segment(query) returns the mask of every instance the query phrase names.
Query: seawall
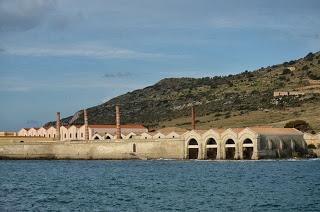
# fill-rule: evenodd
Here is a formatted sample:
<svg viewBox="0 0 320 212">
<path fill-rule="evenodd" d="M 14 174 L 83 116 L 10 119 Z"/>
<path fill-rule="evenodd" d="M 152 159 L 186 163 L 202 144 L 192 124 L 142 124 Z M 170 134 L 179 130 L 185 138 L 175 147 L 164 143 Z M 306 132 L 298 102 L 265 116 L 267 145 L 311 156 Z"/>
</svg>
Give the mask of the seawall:
<svg viewBox="0 0 320 212">
<path fill-rule="evenodd" d="M 110 142 L 102 141 L 88 141 L 66 142 L 30 142 L 26 143 L 12 142 L 4 142 L 0 143 L 0 158 L 3 159 L 87 159 L 123 160 L 144 159 L 158 159 L 162 158 L 167 159 L 184 159 L 185 152 L 184 147 L 184 140 L 176 139 L 165 140 L 164 139 L 151 141 L 138 140 L 114 141 Z"/>
</svg>

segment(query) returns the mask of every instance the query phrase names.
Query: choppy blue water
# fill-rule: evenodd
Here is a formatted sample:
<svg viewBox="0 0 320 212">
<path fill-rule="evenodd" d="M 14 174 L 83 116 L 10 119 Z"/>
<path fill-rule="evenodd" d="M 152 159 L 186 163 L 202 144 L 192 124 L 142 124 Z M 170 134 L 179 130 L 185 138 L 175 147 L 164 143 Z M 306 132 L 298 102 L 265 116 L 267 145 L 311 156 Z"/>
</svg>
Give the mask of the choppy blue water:
<svg viewBox="0 0 320 212">
<path fill-rule="evenodd" d="M 320 160 L 284 161 L 226 161 L 222 162 L 204 161 L 41 161 L 5 161 L 0 161 L 0 211 L 320 211 Z"/>
</svg>

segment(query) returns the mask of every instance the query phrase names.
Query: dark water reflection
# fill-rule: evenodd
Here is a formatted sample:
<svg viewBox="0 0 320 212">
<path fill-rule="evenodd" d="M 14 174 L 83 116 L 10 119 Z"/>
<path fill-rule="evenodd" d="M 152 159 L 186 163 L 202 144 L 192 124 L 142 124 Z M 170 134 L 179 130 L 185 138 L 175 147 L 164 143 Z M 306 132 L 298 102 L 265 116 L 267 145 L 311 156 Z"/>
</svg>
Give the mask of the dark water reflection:
<svg viewBox="0 0 320 212">
<path fill-rule="evenodd" d="M 0 211 L 152 211 L 320 211 L 320 160 L 286 161 L 226 161 L 222 162 L 204 161 L 33 161 L 0 161 Z"/>
</svg>

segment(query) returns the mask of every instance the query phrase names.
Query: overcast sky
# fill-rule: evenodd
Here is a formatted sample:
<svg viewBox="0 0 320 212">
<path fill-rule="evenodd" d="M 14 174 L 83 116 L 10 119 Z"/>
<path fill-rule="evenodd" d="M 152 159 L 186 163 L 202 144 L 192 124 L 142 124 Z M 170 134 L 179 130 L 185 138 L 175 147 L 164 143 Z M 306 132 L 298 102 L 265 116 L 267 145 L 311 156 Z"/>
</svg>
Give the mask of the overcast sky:
<svg viewBox="0 0 320 212">
<path fill-rule="evenodd" d="M 93 0 L 0 0 L 0 130 L 15 130 L 22 127 L 36 126 L 55 119 L 55 112 L 60 111 L 64 117 L 71 115 L 79 109 L 99 104 L 117 95 L 150 85 L 166 77 L 199 77 L 231 74 L 275 64 L 305 56 L 309 52 L 320 51 L 320 0 L 220 0 Z"/>
</svg>

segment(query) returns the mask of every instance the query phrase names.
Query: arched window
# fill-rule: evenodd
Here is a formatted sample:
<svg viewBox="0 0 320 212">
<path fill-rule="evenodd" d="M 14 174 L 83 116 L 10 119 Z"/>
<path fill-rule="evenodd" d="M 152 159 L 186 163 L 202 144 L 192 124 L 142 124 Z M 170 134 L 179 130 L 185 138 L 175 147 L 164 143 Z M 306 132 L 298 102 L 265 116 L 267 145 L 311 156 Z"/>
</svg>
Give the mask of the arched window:
<svg viewBox="0 0 320 212">
<path fill-rule="evenodd" d="M 247 160 L 251 160 L 253 155 L 253 143 L 251 139 L 248 138 L 244 140 L 243 143 L 244 144 L 243 147 L 242 151 L 243 159 Z"/>
<path fill-rule="evenodd" d="M 75 137 L 76 139 L 78 137 L 76 132 Z"/>
<path fill-rule="evenodd" d="M 70 137 L 71 139 L 72 135 L 70 132 Z"/>
<path fill-rule="evenodd" d="M 106 139 L 111 139 L 110 136 L 107 136 Z"/>
<path fill-rule="evenodd" d="M 252 144 L 252 140 L 247 138 L 247 139 L 244 140 L 243 144 Z"/>
<path fill-rule="evenodd" d="M 188 146 L 188 158 L 191 159 L 198 159 L 199 148 L 198 147 L 198 142 L 194 139 L 193 138 L 187 143 L 189 143 Z"/>
<path fill-rule="evenodd" d="M 232 139 L 228 139 L 226 142 L 226 144 L 235 144 L 235 143 Z"/>
<path fill-rule="evenodd" d="M 136 152 L 136 144 L 133 144 L 133 152 Z"/>
<path fill-rule="evenodd" d="M 64 135 L 64 138 L 66 138 L 66 132 Z M 49 136 L 50 138 L 50 135 Z"/>
<path fill-rule="evenodd" d="M 198 143 L 195 139 L 191 139 L 189 142 L 189 145 L 198 145 Z"/>
<path fill-rule="evenodd" d="M 81 133 L 81 137 L 83 138 L 83 133 Z"/>
<path fill-rule="evenodd" d="M 210 138 L 207 140 L 207 145 L 216 145 L 217 144 L 215 140 L 216 139 Z"/>
<path fill-rule="evenodd" d="M 50 135 L 49 133 L 49 137 L 50 139 Z"/>
</svg>

